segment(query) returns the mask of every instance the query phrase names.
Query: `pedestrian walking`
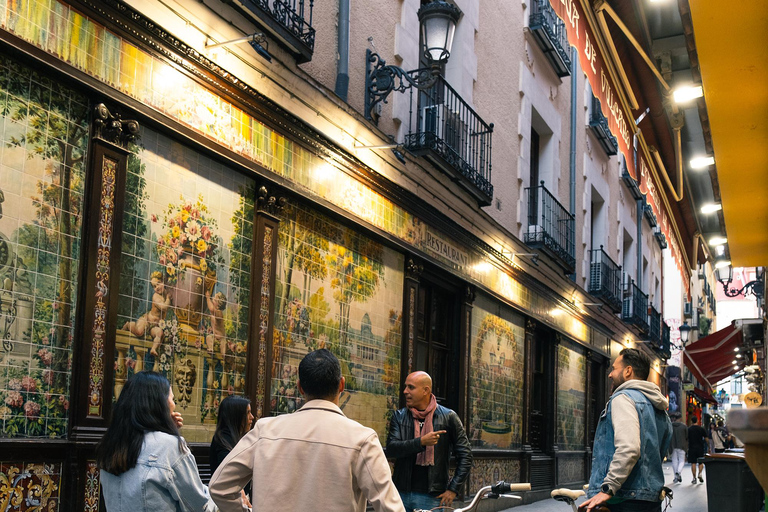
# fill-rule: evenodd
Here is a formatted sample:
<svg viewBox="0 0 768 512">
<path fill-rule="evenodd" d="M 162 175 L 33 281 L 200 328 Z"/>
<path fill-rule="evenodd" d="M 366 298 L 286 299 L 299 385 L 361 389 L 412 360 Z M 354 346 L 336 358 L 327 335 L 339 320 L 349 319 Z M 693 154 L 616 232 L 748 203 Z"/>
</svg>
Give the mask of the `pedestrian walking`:
<svg viewBox="0 0 768 512">
<path fill-rule="evenodd" d="M 668 402 L 656 384 L 647 381 L 650 371 L 650 359 L 638 349 L 623 349 L 613 363 L 609 377 L 612 382 L 612 394 L 599 420 L 594 441 L 592 469 L 586 501 L 581 504 L 580 510 L 592 511 L 605 504 L 611 512 L 661 512 L 662 492 L 664 485 L 662 461 L 668 451 L 672 433 L 672 427 L 666 412 Z"/>
<path fill-rule="evenodd" d="M 693 477 L 692 484 L 697 484 L 697 477 L 699 482 L 704 483 L 703 476 L 704 464 L 699 462 L 699 459 L 704 456 L 708 448 L 706 432 L 698 423 L 698 418 L 692 415 L 691 424 L 688 429 L 688 462 L 690 463 Z"/>
<path fill-rule="evenodd" d="M 685 463 L 688 449 L 688 428 L 685 424 L 681 422 L 681 413 L 673 413 L 672 420 L 672 438 L 670 444 L 670 457 L 674 474 L 674 478 L 673 483 L 678 483 L 682 482 L 682 478 L 681 473 Z"/>
</svg>

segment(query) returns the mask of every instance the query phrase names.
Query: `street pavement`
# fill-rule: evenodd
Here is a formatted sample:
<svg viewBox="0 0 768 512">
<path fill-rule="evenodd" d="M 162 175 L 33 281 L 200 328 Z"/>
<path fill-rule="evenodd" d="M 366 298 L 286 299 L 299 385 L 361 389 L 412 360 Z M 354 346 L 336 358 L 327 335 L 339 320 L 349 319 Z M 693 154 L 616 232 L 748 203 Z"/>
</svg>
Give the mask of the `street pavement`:
<svg viewBox="0 0 768 512">
<path fill-rule="evenodd" d="M 685 465 L 682 475 L 683 479 L 682 483 L 671 484 L 674 477 L 670 462 L 663 464 L 666 484 L 673 489 L 674 498 L 667 512 L 707 512 L 707 479 L 706 470 L 704 477 L 705 483 L 691 484 L 692 476 L 689 463 Z M 507 510 L 511 512 L 571 512 L 571 507 L 564 503 L 555 501 L 551 499 L 547 499 L 529 505 L 515 506 Z M 576 503 L 582 502 L 583 498 Z"/>
</svg>

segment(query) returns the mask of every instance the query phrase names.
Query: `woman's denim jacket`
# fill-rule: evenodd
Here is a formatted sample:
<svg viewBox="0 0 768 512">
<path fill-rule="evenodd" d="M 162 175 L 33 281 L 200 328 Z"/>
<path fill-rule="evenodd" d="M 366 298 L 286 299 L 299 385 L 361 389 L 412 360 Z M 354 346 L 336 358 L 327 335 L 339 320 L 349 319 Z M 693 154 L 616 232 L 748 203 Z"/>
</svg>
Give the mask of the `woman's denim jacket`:
<svg viewBox="0 0 768 512">
<path fill-rule="evenodd" d="M 180 450 L 179 439 L 171 435 L 159 432 L 145 433 L 143 445 L 136 464 L 132 469 L 117 476 L 102 470 L 100 474 L 104 498 L 108 512 L 135 512 L 180 511 L 211 512 L 217 510 L 209 495 L 208 489 L 202 482 L 199 476 L 195 459 L 184 443 L 184 449 Z"/>
<path fill-rule="evenodd" d="M 606 476 L 615 452 L 613 424 L 611 414 L 611 401 L 622 393 L 628 395 L 634 403 L 640 423 L 641 454 L 630 474 L 616 494 L 617 498 L 648 501 L 659 501 L 661 491 L 664 485 L 664 477 L 662 469 L 662 458 L 667 452 L 671 434 L 671 427 L 666 412 L 656 409 L 644 393 L 636 389 L 624 389 L 614 393 L 602 414 L 596 432 L 593 452 L 592 471 L 587 494 L 590 498 L 600 492 L 600 488 Z"/>
</svg>

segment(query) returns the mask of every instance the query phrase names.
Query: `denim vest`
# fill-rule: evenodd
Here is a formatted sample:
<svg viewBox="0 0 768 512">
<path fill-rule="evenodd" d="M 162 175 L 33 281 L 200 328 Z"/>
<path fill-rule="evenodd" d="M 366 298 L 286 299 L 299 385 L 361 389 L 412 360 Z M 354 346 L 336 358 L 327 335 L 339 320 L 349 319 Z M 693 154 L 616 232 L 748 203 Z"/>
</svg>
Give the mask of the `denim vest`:
<svg viewBox="0 0 768 512">
<path fill-rule="evenodd" d="M 665 411 L 657 410 L 646 396 L 639 390 L 630 388 L 618 391 L 611 397 L 598 423 L 593 451 L 592 470 L 587 495 L 591 497 L 599 493 L 602 484 L 607 474 L 615 452 L 614 433 L 611 415 L 611 402 L 615 397 L 623 394 L 628 396 L 634 403 L 639 419 L 641 446 L 640 456 L 628 477 L 616 494 L 618 498 L 647 501 L 658 501 L 664 482 L 662 463 L 663 457 L 667 452 L 672 431 L 670 420 Z"/>
<path fill-rule="evenodd" d="M 206 512 L 217 510 L 209 495 L 208 488 L 201 482 L 194 457 L 189 450 L 180 451 L 178 438 L 161 432 L 150 432 L 145 435 L 143 445 L 136 466 L 116 477 L 102 469 L 100 473 L 102 490 L 108 512 L 153 512 L 157 511 L 198 512 Z"/>
</svg>

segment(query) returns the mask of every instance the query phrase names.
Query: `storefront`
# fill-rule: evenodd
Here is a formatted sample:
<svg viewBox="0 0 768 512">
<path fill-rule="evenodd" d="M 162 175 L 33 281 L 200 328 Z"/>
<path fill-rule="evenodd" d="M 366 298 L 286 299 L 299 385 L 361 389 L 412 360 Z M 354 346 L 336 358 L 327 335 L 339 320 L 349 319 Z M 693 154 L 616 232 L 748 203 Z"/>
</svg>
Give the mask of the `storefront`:
<svg viewBox="0 0 768 512">
<path fill-rule="evenodd" d="M 388 418 L 401 402 L 401 383 L 408 372 L 424 368 L 433 375 L 435 395 L 462 416 L 476 456 L 469 491 L 493 480 L 530 481 L 542 496 L 555 486 L 583 483 L 588 476 L 591 439 L 606 397 L 606 376 L 612 333 L 564 306 L 562 298 L 509 263 L 506 257 L 409 192 L 384 182 L 294 117 L 182 45 L 151 22 L 121 3 L 69 5 L 42 0 L 1 4 L 0 93 L 3 141 L 0 171 L 3 206 L 0 228 L 3 294 L 5 334 L 0 362 L 0 480 L 7 490 L 4 510 L 99 510 L 101 501 L 93 448 L 108 423 L 110 411 L 127 378 L 149 368 L 169 377 L 185 424 L 182 433 L 191 444 L 203 469 L 220 399 L 232 393 L 250 397 L 257 417 L 292 412 L 302 405 L 296 384 L 298 362 L 308 351 L 325 346 L 340 358 L 348 386 L 340 401 L 346 415 L 375 429 L 385 441 Z"/>
</svg>

